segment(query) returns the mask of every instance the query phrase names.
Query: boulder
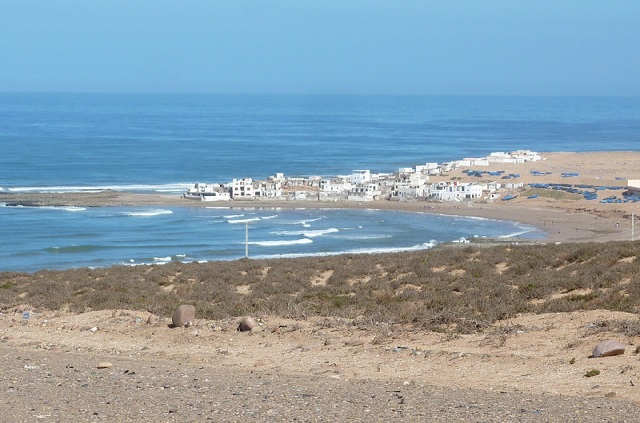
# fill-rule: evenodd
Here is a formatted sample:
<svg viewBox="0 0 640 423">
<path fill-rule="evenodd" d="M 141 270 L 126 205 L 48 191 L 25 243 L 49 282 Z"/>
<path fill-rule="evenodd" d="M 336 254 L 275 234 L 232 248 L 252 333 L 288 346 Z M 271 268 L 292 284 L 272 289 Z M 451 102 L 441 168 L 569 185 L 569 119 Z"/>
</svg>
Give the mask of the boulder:
<svg viewBox="0 0 640 423">
<path fill-rule="evenodd" d="M 110 368 L 112 367 L 112 363 L 104 361 L 105 362 L 99 362 L 97 365 L 97 369 L 105 369 Z"/>
<path fill-rule="evenodd" d="M 173 327 L 182 327 L 189 326 L 195 318 L 195 307 L 192 305 L 180 305 L 173 314 L 172 319 Z"/>
<path fill-rule="evenodd" d="M 256 321 L 253 318 L 249 317 L 242 317 L 239 322 L 238 328 L 237 330 L 242 332 L 246 331 L 250 331 L 256 327 L 257 325 Z"/>
<path fill-rule="evenodd" d="M 619 355 L 624 354 L 625 349 L 624 345 L 616 341 L 612 340 L 606 340 L 596 345 L 592 353 L 592 357 L 603 357 Z"/>
</svg>

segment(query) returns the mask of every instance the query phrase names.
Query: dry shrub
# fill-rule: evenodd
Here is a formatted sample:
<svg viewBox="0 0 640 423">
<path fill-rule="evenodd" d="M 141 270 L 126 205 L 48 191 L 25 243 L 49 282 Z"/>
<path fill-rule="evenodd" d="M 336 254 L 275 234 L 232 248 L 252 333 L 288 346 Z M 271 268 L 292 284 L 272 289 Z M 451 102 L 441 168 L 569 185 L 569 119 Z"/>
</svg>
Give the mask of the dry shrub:
<svg viewBox="0 0 640 423">
<path fill-rule="evenodd" d="M 0 273 L 0 309 L 7 309 L 25 302 L 23 293 L 35 307 L 56 310 L 67 306 L 73 311 L 125 308 L 148 311 L 168 317 L 180 303 L 196 304 L 199 317 L 217 319 L 246 315 L 272 315 L 300 319 L 316 316 L 365 320 L 371 324 L 411 324 L 423 329 L 464 333 L 484 330 L 498 320 L 509 318 L 524 312 L 557 312 L 594 309 L 634 311 L 640 301 L 640 260 L 619 262 L 621 258 L 640 255 L 640 244 L 628 242 L 613 243 L 476 247 L 444 247 L 422 252 L 368 255 L 349 255 L 314 258 L 197 263 L 171 263 L 163 266 L 137 267 L 116 266 L 102 269 L 75 269 L 63 271 L 41 271 L 33 274 L 10 272 Z M 327 270 L 334 270 L 326 286 L 312 286 L 311 279 Z M 494 269 L 497 263 L 506 263 L 508 270 L 499 275 Z M 245 295 L 236 292 L 237 285 L 249 285 L 249 293 Z M 591 289 L 588 295 L 570 295 L 574 289 Z M 396 291 L 404 284 L 415 285 L 415 289 Z M 368 282 L 349 285 L 348 280 L 362 280 L 367 276 Z M 450 275 L 452 269 L 465 270 L 464 274 Z M 559 298 L 551 299 L 556 293 L 569 293 Z M 625 331 L 633 332 L 635 326 L 630 325 Z M 627 279 L 632 282 L 623 285 L 619 282 Z M 169 293 L 162 288 L 173 285 Z M 442 266 L 446 271 L 432 272 Z M 385 275 L 375 265 L 385 268 Z M 270 267 L 266 276 L 261 270 Z"/>
</svg>

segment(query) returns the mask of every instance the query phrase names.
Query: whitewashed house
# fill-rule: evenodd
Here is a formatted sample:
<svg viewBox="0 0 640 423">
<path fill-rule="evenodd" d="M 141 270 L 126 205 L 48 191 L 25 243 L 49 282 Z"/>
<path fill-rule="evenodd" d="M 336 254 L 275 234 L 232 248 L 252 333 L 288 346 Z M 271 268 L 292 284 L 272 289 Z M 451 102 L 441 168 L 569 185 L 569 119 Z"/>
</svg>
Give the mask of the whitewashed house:
<svg viewBox="0 0 640 423">
<path fill-rule="evenodd" d="M 253 184 L 253 180 L 250 178 L 243 178 L 239 179 L 233 178 L 231 185 L 231 195 L 233 199 L 253 199 L 255 195 L 255 192 Z"/>
<path fill-rule="evenodd" d="M 489 166 L 489 162 L 487 158 L 483 158 L 465 158 L 462 160 L 469 162 L 471 167 L 472 166 Z"/>
<path fill-rule="evenodd" d="M 351 175 L 350 178 L 350 182 L 355 185 L 368 183 L 372 179 L 370 170 L 353 170 Z"/>
<path fill-rule="evenodd" d="M 348 200 L 357 201 L 372 201 L 379 198 L 382 194 L 380 187 L 378 183 L 368 183 L 366 184 L 361 184 L 353 186 L 348 196 Z"/>
<path fill-rule="evenodd" d="M 258 181 L 256 185 L 254 193 L 256 197 L 265 198 L 278 198 L 282 197 L 283 193 L 282 186 L 282 182 L 275 180 L 269 180 L 265 181 Z"/>
<path fill-rule="evenodd" d="M 194 199 L 202 201 L 228 201 L 231 199 L 228 191 L 222 184 L 216 184 L 196 183 L 184 193 L 182 197 L 189 199 Z"/>
<path fill-rule="evenodd" d="M 483 193 L 483 188 L 480 184 L 449 182 L 441 182 L 436 184 L 432 184 L 429 189 L 429 198 L 442 201 L 457 201 L 477 199 L 481 198 Z"/>
<path fill-rule="evenodd" d="M 351 183 L 343 179 L 337 178 L 325 178 L 320 181 L 320 189 L 322 192 L 335 193 L 339 193 L 346 192 L 350 191 L 352 187 Z"/>
<path fill-rule="evenodd" d="M 268 180 L 273 182 L 277 182 L 284 183 L 286 179 L 284 173 L 279 172 L 274 175 L 268 177 Z"/>
</svg>

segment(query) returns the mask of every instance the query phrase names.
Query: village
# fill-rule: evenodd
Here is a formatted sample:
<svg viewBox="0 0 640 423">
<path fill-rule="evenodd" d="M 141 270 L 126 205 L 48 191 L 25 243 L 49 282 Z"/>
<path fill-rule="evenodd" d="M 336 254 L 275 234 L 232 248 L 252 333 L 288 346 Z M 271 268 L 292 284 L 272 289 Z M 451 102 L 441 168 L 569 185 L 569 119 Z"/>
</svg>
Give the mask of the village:
<svg viewBox="0 0 640 423">
<path fill-rule="evenodd" d="M 351 174 L 330 177 L 312 176 L 286 176 L 282 173 L 277 173 L 264 180 L 255 180 L 251 178 L 235 178 L 229 183 L 196 183 L 183 194 L 184 198 L 206 201 L 252 200 L 307 200 L 330 201 L 364 201 L 385 200 L 398 201 L 421 200 L 448 201 L 492 200 L 500 198 L 508 198 L 509 193 L 523 188 L 523 183 L 511 181 L 520 175 L 501 171 L 487 171 L 471 170 L 472 167 L 486 167 L 497 164 L 507 164 L 514 165 L 544 160 L 539 153 L 528 150 L 519 150 L 510 152 L 494 152 L 485 157 L 471 158 L 441 163 L 432 162 L 405 168 L 400 168 L 394 173 L 375 173 L 368 169 L 353 170 Z M 468 168 L 467 174 L 471 176 L 487 176 L 492 181 L 464 182 L 455 177 L 449 178 L 450 172 L 462 168 Z"/>
</svg>

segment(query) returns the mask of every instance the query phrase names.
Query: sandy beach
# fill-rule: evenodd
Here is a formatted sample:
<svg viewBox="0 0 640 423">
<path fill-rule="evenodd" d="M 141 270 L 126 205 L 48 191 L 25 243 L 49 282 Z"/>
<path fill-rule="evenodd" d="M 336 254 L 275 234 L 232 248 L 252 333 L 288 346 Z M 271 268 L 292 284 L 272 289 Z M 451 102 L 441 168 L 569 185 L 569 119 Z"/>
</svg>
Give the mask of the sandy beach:
<svg viewBox="0 0 640 423">
<path fill-rule="evenodd" d="M 535 226 L 547 233 L 546 242 L 571 242 L 629 240 L 631 236 L 631 213 L 640 214 L 640 206 L 636 203 L 608 204 L 568 196 L 556 198 L 541 196 L 532 200 L 522 196 L 510 201 L 443 202 L 423 201 L 375 201 L 365 202 L 343 201 L 328 202 L 316 201 L 255 200 L 217 202 L 202 202 L 185 199 L 175 195 L 131 193 L 127 192 L 105 191 L 94 193 L 0 193 L 0 203 L 46 206 L 78 206 L 87 207 L 110 206 L 171 206 L 247 208 L 357 208 L 397 210 L 481 217 L 502 220 L 511 220 Z M 503 164 L 479 168 L 483 170 L 504 170 L 510 173 L 519 173 L 521 177 L 507 181 L 515 183 L 558 183 L 587 184 L 603 186 L 626 186 L 626 179 L 640 178 L 640 152 L 597 152 L 593 153 L 542 153 L 545 160 L 517 165 Z M 446 177 L 433 177 L 432 181 L 456 179 L 462 181 L 485 181 L 481 178 L 469 177 L 460 170 L 456 170 Z M 620 190 L 600 190 L 601 198 L 622 194 Z M 578 177 L 562 178 L 560 173 L 574 171 L 580 173 Z M 533 170 L 552 173 L 544 176 L 534 176 L 529 173 Z"/>
</svg>

